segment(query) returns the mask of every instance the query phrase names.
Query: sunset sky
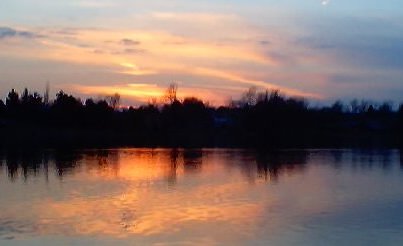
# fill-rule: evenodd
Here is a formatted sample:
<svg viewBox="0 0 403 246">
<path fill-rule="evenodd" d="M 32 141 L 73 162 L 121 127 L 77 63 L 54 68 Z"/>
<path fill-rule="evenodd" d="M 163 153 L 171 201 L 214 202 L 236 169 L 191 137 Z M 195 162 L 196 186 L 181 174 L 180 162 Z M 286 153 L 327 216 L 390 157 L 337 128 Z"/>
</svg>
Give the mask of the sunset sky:
<svg viewBox="0 0 403 246">
<path fill-rule="evenodd" d="M 83 98 L 116 93 L 121 93 L 124 104 L 136 105 L 161 96 L 168 85 L 173 82 L 178 84 L 180 97 L 197 96 L 215 105 L 226 103 L 231 98 L 235 99 L 252 85 L 262 89 L 279 89 L 288 95 L 303 96 L 313 101 L 328 102 L 336 99 L 349 100 L 353 98 L 364 98 L 378 101 L 391 100 L 399 103 L 403 98 L 403 0 L 380 1 L 376 0 L 252 0 L 206 0 L 202 1 L 172 0 L 0 0 L 0 97 L 4 98 L 11 87 L 21 91 L 24 87 L 43 92 L 48 80 L 53 94 L 60 89 Z"/>
</svg>

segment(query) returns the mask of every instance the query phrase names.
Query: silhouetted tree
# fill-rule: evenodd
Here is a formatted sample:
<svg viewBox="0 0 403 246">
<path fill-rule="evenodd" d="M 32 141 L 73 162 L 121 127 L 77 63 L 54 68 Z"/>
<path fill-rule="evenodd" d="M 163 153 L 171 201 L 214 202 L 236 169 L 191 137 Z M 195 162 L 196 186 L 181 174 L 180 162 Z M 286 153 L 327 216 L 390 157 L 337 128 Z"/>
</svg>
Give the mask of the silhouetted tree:
<svg viewBox="0 0 403 246">
<path fill-rule="evenodd" d="M 270 91 L 266 90 L 263 92 L 258 93 L 257 98 L 257 103 L 260 104 L 258 103 L 263 104 L 267 104 L 269 100 L 269 92 Z"/>
<path fill-rule="evenodd" d="M 351 112 L 355 114 L 359 112 L 359 105 L 358 100 L 354 99 L 355 100 L 352 100 L 350 104 Z"/>
<path fill-rule="evenodd" d="M 19 106 L 20 104 L 19 94 L 13 89 L 9 92 L 9 93 L 6 99 L 6 105 L 8 109 L 13 109 Z"/>
<path fill-rule="evenodd" d="M 351 109 L 351 113 L 356 114 L 360 114 L 368 112 L 368 110 L 371 105 L 372 104 L 368 101 L 363 100 L 360 102 L 356 99 L 354 99 L 350 104 Z"/>
<path fill-rule="evenodd" d="M 42 98 L 37 92 L 31 93 L 30 94 L 27 88 L 25 88 L 22 94 L 21 99 L 21 104 L 25 110 L 38 110 L 42 105 Z"/>
<path fill-rule="evenodd" d="M 120 94 L 116 93 L 114 94 L 106 97 L 105 100 L 108 104 L 108 105 L 114 109 L 117 109 L 118 108 L 120 104 L 120 100 L 121 98 Z"/>
<path fill-rule="evenodd" d="M 62 91 L 59 91 L 56 95 L 56 99 L 53 104 L 53 107 L 60 110 L 72 111 L 78 109 L 82 107 L 82 104 L 80 100 L 75 98 L 71 95 L 68 95 Z"/>
<path fill-rule="evenodd" d="M 202 129 L 207 130 L 210 126 L 210 122 L 212 122 L 211 114 L 203 102 L 203 101 L 197 98 L 193 97 L 188 97 L 190 98 L 185 98 L 182 104 L 183 108 L 183 118 L 187 127 L 193 129 L 191 130 Z"/>
<path fill-rule="evenodd" d="M 241 100 L 241 103 L 246 106 L 252 106 L 256 104 L 257 100 L 257 88 L 255 87 L 250 87 L 247 92 L 245 92 Z"/>
<path fill-rule="evenodd" d="M 195 97 L 188 97 L 184 99 L 182 105 L 186 108 L 190 108 L 194 110 L 203 110 L 205 109 L 205 105 L 204 105 L 203 101 Z"/>
<path fill-rule="evenodd" d="M 338 113 L 343 113 L 343 112 L 345 108 L 345 107 L 341 101 L 339 100 L 335 102 L 334 102 L 330 108 L 331 112 Z"/>
<path fill-rule="evenodd" d="M 177 98 L 177 84 L 171 83 L 173 84 L 170 84 L 166 92 L 164 98 L 165 96 L 165 101 L 166 101 L 171 104 L 172 104 L 176 101 L 178 101 Z"/>
<path fill-rule="evenodd" d="M 390 102 L 385 102 L 381 104 L 379 108 L 379 112 L 384 114 L 388 114 L 392 112 L 392 103 Z"/>
<path fill-rule="evenodd" d="M 27 105 L 29 100 L 29 93 L 27 88 L 25 88 L 21 96 L 21 103 Z"/>
<path fill-rule="evenodd" d="M 6 106 L 2 100 L 0 98 L 0 116 L 3 116 L 5 112 L 6 108 Z"/>
<path fill-rule="evenodd" d="M 43 102 L 46 106 L 49 105 L 50 99 L 49 95 L 50 93 L 50 86 L 48 81 L 46 84 L 46 86 L 43 98 Z"/>
<path fill-rule="evenodd" d="M 92 98 L 88 98 L 87 100 L 86 98 L 85 105 L 87 108 L 91 108 L 95 107 L 96 104 L 95 103 L 93 99 Z"/>
</svg>

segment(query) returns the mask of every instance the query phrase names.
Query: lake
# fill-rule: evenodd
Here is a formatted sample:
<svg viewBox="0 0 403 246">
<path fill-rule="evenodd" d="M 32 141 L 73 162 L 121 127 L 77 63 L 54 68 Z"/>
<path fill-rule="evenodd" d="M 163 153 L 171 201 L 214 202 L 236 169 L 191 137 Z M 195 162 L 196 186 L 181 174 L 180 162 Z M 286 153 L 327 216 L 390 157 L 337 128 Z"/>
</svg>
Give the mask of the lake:
<svg viewBox="0 0 403 246">
<path fill-rule="evenodd" d="M 267 151 L 212 149 L 113 149 L 109 150 L 90 150 L 58 151 L 54 150 L 30 151 L 0 151 L 0 245 L 205 245 L 403 245 L 403 158 L 399 150 L 293 150 Z"/>
</svg>

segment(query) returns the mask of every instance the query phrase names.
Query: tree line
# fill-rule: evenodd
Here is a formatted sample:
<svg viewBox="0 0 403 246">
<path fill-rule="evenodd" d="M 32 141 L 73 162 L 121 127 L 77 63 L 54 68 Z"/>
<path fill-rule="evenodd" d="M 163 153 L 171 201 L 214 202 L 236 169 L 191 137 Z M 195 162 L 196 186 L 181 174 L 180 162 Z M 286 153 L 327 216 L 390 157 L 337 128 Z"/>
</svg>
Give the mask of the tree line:
<svg viewBox="0 0 403 246">
<path fill-rule="evenodd" d="M 208 147 L 212 146 L 229 147 L 335 147 L 379 145 L 401 146 L 400 138 L 403 134 L 403 105 L 394 110 L 393 104 L 389 102 L 379 104 L 355 100 L 348 104 L 337 101 L 330 106 L 312 107 L 305 98 L 287 97 L 276 90 L 268 91 L 260 91 L 255 88 L 248 89 L 238 101 L 233 101 L 226 106 L 214 107 L 195 97 L 189 97 L 181 100 L 177 98 L 177 85 L 170 85 L 163 99 L 163 103 L 158 103 L 154 100 L 139 107 L 123 108 L 119 106 L 120 98 L 118 94 L 96 99 L 91 98 L 83 100 L 59 90 L 54 100 L 50 101 L 47 95 L 42 96 L 38 93 L 26 89 L 20 94 L 12 88 L 4 102 L 0 99 L 0 133 L 5 139 L 0 145 L 17 144 L 60 145 L 139 146 L 187 146 Z"/>
</svg>

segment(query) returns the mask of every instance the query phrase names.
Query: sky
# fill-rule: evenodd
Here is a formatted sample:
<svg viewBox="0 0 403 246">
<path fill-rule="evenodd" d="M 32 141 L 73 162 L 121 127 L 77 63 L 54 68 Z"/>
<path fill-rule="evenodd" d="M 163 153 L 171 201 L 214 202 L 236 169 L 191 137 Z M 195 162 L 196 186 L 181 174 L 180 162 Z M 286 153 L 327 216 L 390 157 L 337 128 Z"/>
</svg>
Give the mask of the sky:
<svg viewBox="0 0 403 246">
<path fill-rule="evenodd" d="M 289 96 L 304 97 L 315 102 L 329 102 L 339 99 L 347 101 L 354 98 L 378 101 L 403 101 L 403 0 L 233 0 L 205 0 L 201 1 L 171 0 L 0 0 L 0 97 L 4 99 L 11 88 L 21 90 L 26 87 L 33 91 L 43 92 L 49 82 L 52 95 L 61 90 L 82 98 L 103 96 L 119 93 L 125 105 L 137 105 L 148 102 L 154 98 L 161 98 L 169 84 L 177 83 L 179 98 L 191 96 L 199 97 L 213 105 L 225 104 L 238 97 L 251 86 L 263 90 L 277 89 Z"/>
</svg>

